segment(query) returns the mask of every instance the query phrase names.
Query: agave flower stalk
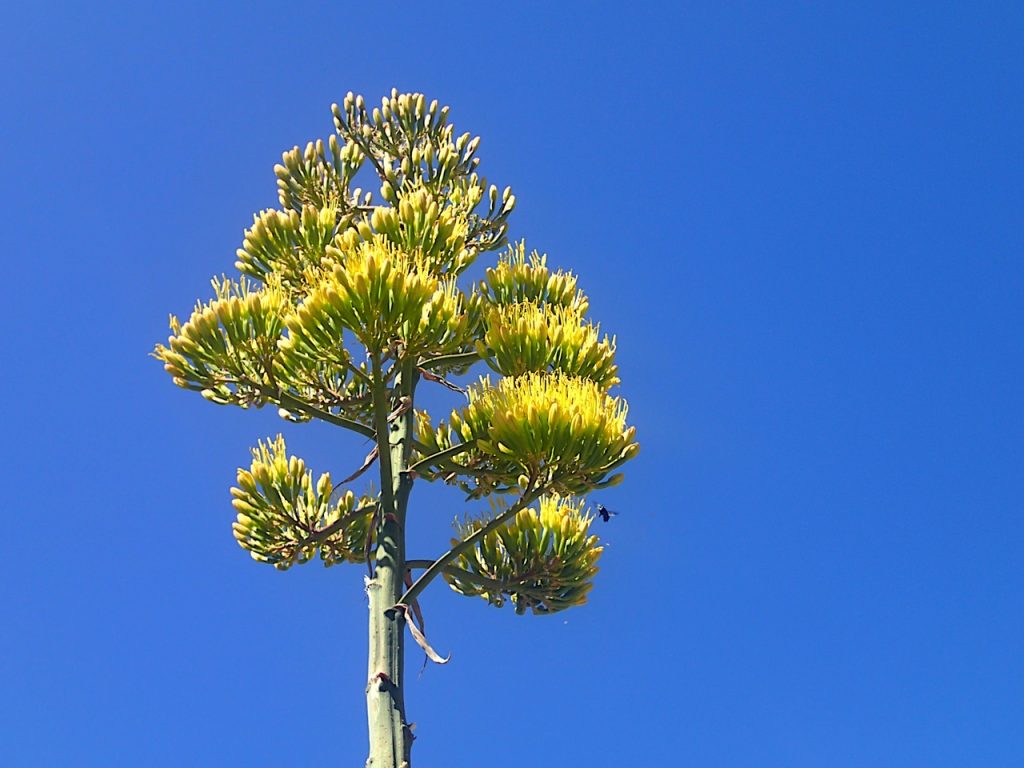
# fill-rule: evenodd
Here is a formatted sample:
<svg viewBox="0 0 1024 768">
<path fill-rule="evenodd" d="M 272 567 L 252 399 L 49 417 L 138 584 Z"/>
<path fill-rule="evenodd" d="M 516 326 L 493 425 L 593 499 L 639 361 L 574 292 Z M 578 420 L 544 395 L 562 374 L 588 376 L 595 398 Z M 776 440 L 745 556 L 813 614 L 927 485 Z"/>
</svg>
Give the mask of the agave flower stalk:
<svg viewBox="0 0 1024 768">
<path fill-rule="evenodd" d="M 369 610 L 367 698 L 370 768 L 410 767 L 412 734 L 403 699 L 406 629 L 431 659 L 444 662 L 423 636 L 418 598 L 439 576 L 457 593 L 543 615 L 584 604 L 602 552 L 584 496 L 622 481 L 620 467 L 639 450 L 624 400 L 610 391 L 619 384 L 614 342 L 588 319 L 589 303 L 573 274 L 548 268 L 547 257 L 512 244 L 477 284 L 467 283 L 464 272 L 480 255 L 506 246 L 508 222 L 516 197 L 477 175 L 479 138 L 456 134 L 447 109 L 419 94 L 392 93 L 373 109 L 353 93 L 333 107 L 335 134 L 284 153 L 277 175 L 280 208 L 257 213 L 236 255 L 237 277 L 214 279 L 212 299 L 199 303 L 184 322 L 171 316 L 171 337 L 154 352 L 176 384 L 214 403 L 249 408 L 273 407 L 293 424 L 319 420 L 372 439 L 374 447 L 361 466 L 337 484 L 328 471 L 316 477 L 302 459 L 289 454 L 282 435 L 258 443 L 231 491 L 235 539 L 254 559 L 283 571 L 318 558 L 326 565 L 364 563 Z M 448 550 L 430 559 L 409 559 L 405 550 L 411 492 L 417 481 L 451 484 L 473 505 L 486 498 L 491 510 L 459 516 Z M 437 421 L 415 405 L 418 385 L 443 385 L 457 401 L 446 419 Z M 361 493 L 350 487 L 375 464 L 377 472 Z M 354 186 L 368 173 L 380 187 L 376 194 Z M 477 364 L 492 372 L 468 384 L 463 377 Z"/>
</svg>

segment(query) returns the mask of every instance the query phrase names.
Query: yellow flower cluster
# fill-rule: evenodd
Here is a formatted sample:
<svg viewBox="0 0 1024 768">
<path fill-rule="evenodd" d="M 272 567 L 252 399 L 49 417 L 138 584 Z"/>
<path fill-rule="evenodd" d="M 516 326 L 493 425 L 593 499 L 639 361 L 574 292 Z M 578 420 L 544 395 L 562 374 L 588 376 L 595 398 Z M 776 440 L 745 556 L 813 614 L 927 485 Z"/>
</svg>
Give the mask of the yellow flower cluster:
<svg viewBox="0 0 1024 768">
<path fill-rule="evenodd" d="M 252 452 L 253 460 L 249 470 L 239 468 L 237 476 L 238 486 L 230 489 L 237 518 L 232 526 L 235 539 L 256 561 L 268 563 L 283 571 L 295 563 L 303 563 L 313 558 L 319 549 L 321 560 L 328 566 L 344 561 L 357 562 L 363 558 L 376 500 L 369 497 L 358 498 L 349 490 L 332 504 L 331 497 L 334 490 L 329 473 L 322 474 L 314 486 L 313 474 L 298 457 L 287 455 L 283 438 L 279 435 L 274 441 L 260 442 Z M 355 510 L 366 508 L 366 515 L 360 515 L 327 537 L 316 535 Z"/>
<path fill-rule="evenodd" d="M 540 500 L 539 509 L 525 508 L 510 521 L 482 537 L 473 548 L 459 556 L 452 564 L 456 567 L 445 572 L 445 577 L 452 589 L 464 595 L 482 597 L 493 605 L 502 606 L 506 598 L 510 599 L 519 615 L 529 609 L 536 613 L 551 613 L 584 603 L 598 569 L 596 564 L 602 551 L 597 536 L 589 535 L 589 527 L 593 518 L 583 512 L 583 502 L 548 496 Z M 486 521 L 473 520 L 456 525 L 458 537 L 453 544 L 474 534 L 486 525 Z"/>
<path fill-rule="evenodd" d="M 360 189 L 349 191 L 350 183 L 364 162 L 365 158 L 359 146 L 352 142 L 341 143 L 336 135 L 331 135 L 326 143 L 322 140 L 307 143 L 304 149 L 296 146 L 282 154 L 282 164 L 275 165 L 274 170 L 277 177 L 278 195 L 282 208 L 301 211 L 309 204 L 317 208 L 336 207 L 348 214 L 355 214 L 353 208 L 361 202 Z"/>
<path fill-rule="evenodd" d="M 480 282 L 480 291 L 490 303 L 500 305 L 527 302 L 548 306 L 559 306 L 576 309 L 583 315 L 589 306 L 585 295 L 577 289 L 577 280 L 575 276 L 561 271 L 553 272 L 546 265 L 546 256 L 534 251 L 527 258 L 524 241 L 509 247 L 496 266 L 486 270 L 485 279 Z"/>
<path fill-rule="evenodd" d="M 405 191 L 395 207 L 379 207 L 374 210 L 369 222 L 374 232 L 384 235 L 393 244 L 404 252 L 417 254 L 429 272 L 440 276 L 456 276 L 465 270 L 475 258 L 476 252 L 465 247 L 468 230 L 468 220 L 465 212 L 458 206 L 446 206 L 425 188 L 419 186 L 413 190 Z"/>
<path fill-rule="evenodd" d="M 259 388 L 271 371 L 285 317 L 290 306 L 284 290 L 275 280 L 258 290 L 243 280 L 239 282 L 214 280 L 215 299 L 206 304 L 198 304 L 189 319 L 183 324 L 173 315 L 170 323 L 173 334 L 168 341 L 168 346 L 158 345 L 154 353 L 178 386 L 201 391 L 204 397 L 219 404 L 231 403 L 245 406 L 261 403 Z"/>
<path fill-rule="evenodd" d="M 422 261 L 396 248 L 381 236 L 355 244 L 349 252 L 331 251 L 337 262 L 287 320 L 289 335 L 281 347 L 289 353 L 329 359 L 340 354 L 344 331 L 349 330 L 371 353 L 381 353 L 399 342 L 409 354 L 444 354 L 465 344 L 468 332 L 463 295 L 450 280 L 433 275 Z"/>
<path fill-rule="evenodd" d="M 559 373 L 546 374 L 530 373 L 518 377 L 500 379 L 495 386 L 487 377 L 468 390 L 469 405 L 452 413 L 449 426 L 442 421 L 435 430 L 429 419 L 420 414 L 417 425 L 419 441 L 430 450 L 444 450 L 460 442 L 473 444 L 470 450 L 453 458 L 458 473 L 472 478 L 473 485 L 460 483 L 472 496 L 530 486 L 565 495 L 581 494 L 595 488 L 617 484 L 622 476 L 609 474 L 639 451 L 634 428 L 626 425 L 627 406 L 621 399 L 610 396 L 595 381 Z"/>
<path fill-rule="evenodd" d="M 483 339 L 476 344 L 477 351 L 495 371 L 504 375 L 516 376 L 529 372 L 556 371 L 593 380 L 606 391 L 619 382 L 615 360 L 615 341 L 607 336 L 599 340 L 599 328 L 590 323 L 583 324 L 582 312 L 576 307 L 557 306 L 546 308 L 532 302 L 517 302 L 493 307 L 488 314 Z"/>
<path fill-rule="evenodd" d="M 334 207 L 317 208 L 307 205 L 300 213 L 294 210 L 267 210 L 254 217 L 253 226 L 245 232 L 243 246 L 237 252 L 235 266 L 240 272 L 262 282 L 267 282 L 272 273 L 292 295 L 304 295 L 309 289 L 307 272 L 323 266 L 328 246 L 332 243 L 339 228 L 346 228 L 355 214 L 348 214 L 339 220 L 338 211 Z"/>
<path fill-rule="evenodd" d="M 453 270 L 445 269 L 444 274 L 454 274 L 481 252 L 495 249 L 504 244 L 508 217 L 515 205 L 515 197 L 507 186 L 501 193 L 477 174 L 479 139 L 466 132 L 456 137 L 453 125 L 448 122 L 449 108 L 433 100 L 429 104 L 422 93 L 400 94 L 394 89 L 389 97 L 383 97 L 378 108 L 368 105 L 363 97 L 348 93 L 341 105 L 331 105 L 339 137 L 374 154 L 374 167 L 382 181 L 381 198 L 393 205 L 423 189 L 429 190 L 432 198 L 449 206 L 456 217 L 465 217 L 465 250 L 445 255 L 445 260 L 456 258 Z M 337 157 L 321 162 L 324 179 L 337 176 L 349 179 L 341 148 Z M 297 185 L 303 188 L 311 186 L 306 182 Z M 400 211 L 400 218 L 408 220 Z"/>
</svg>

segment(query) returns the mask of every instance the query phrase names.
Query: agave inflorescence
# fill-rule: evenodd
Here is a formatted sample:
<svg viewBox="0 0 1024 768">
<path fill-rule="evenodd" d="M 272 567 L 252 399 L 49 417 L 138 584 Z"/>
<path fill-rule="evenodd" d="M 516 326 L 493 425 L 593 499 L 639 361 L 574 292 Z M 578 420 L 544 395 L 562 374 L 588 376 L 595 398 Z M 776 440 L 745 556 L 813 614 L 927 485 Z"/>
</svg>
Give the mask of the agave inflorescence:
<svg viewBox="0 0 1024 768">
<path fill-rule="evenodd" d="M 500 607 L 509 598 L 519 614 L 531 609 L 535 613 L 555 612 L 583 603 L 592 586 L 592 579 L 597 570 L 596 563 L 602 551 L 597 536 L 588 534 L 593 517 L 583 512 L 583 502 L 548 496 L 540 499 L 538 507 L 521 510 L 508 522 L 481 537 L 473 549 L 461 554 L 445 572 L 445 577 L 453 590 L 462 594 L 479 596 Z M 453 544 L 482 530 L 486 523 L 478 519 L 471 519 L 456 527 L 460 536 Z"/>
<path fill-rule="evenodd" d="M 259 405 L 264 402 L 262 389 L 270 374 L 287 312 L 287 297 L 276 281 L 258 289 L 243 278 L 238 282 L 222 279 L 213 281 L 215 298 L 205 304 L 199 303 L 184 325 L 173 315 L 170 324 L 174 335 L 169 338 L 168 346 L 158 345 L 155 354 L 164 361 L 166 370 L 178 386 L 201 391 L 204 397 L 218 404 Z"/>
<path fill-rule="evenodd" d="M 260 442 L 252 452 L 253 460 L 248 470 L 238 468 L 237 485 L 230 490 L 237 515 L 232 527 L 236 541 L 256 559 L 286 571 L 292 564 L 306 562 L 319 553 L 325 565 L 363 559 L 371 520 L 379 500 L 377 496 L 357 498 L 351 490 L 332 500 L 335 490 L 329 473 L 322 474 L 314 485 L 312 472 L 301 458 L 288 455 L 283 437 L 279 435 L 274 441 Z"/>
<path fill-rule="evenodd" d="M 634 428 L 626 426 L 627 405 L 622 399 L 610 396 L 595 381 L 558 372 L 548 374 L 533 372 L 519 376 L 502 378 L 493 384 L 487 376 L 468 388 L 468 405 L 452 412 L 449 423 L 441 422 L 436 429 L 425 412 L 419 412 L 418 427 L 421 441 L 433 452 L 452 451 L 462 445 L 464 451 L 450 459 L 448 476 L 474 498 L 493 493 L 542 488 L 547 492 L 570 495 L 617 484 L 622 476 L 609 474 L 638 452 Z"/>
<path fill-rule="evenodd" d="M 276 172 L 280 208 L 257 213 L 235 257 L 239 278 L 214 280 L 214 295 L 183 323 L 172 316 L 170 339 L 154 351 L 175 383 L 218 404 L 259 407 L 272 404 L 289 421 L 320 419 L 373 439 L 373 449 L 359 469 L 339 487 L 326 472 L 316 480 L 300 458 L 288 455 L 282 437 L 258 445 L 232 491 L 236 511 L 235 538 L 257 560 L 283 570 L 318 556 L 326 564 L 365 560 L 370 568 L 371 660 L 392 687 L 368 686 L 373 765 L 409 762 L 401 689 L 401 627 L 424 586 L 441 573 L 456 591 L 499 605 L 510 599 L 517 611 L 554 612 L 585 602 L 601 551 L 580 497 L 623 479 L 616 470 L 639 450 L 624 400 L 610 392 L 619 382 L 615 342 L 588 318 L 589 302 L 571 273 L 548 268 L 547 257 L 515 243 L 474 282 L 465 273 L 481 254 L 504 246 L 515 197 L 477 175 L 479 139 L 455 132 L 445 108 L 419 94 L 393 93 L 374 109 L 352 94 L 333 108 L 336 135 L 285 152 Z M 416 477 L 455 484 L 472 500 L 491 496 L 497 512 L 458 522 L 451 551 L 431 561 L 408 561 L 425 572 L 406 589 L 405 529 L 410 491 Z M 436 427 L 427 411 L 415 409 L 416 386 L 425 380 L 466 394 Z M 380 492 L 361 493 L 346 486 L 377 461 Z M 493 372 L 466 386 L 455 379 L 480 362 Z M 371 179 L 377 194 L 355 185 Z"/>
<path fill-rule="evenodd" d="M 495 306 L 486 314 L 484 337 L 476 342 L 477 351 L 495 372 L 509 376 L 516 376 L 531 372 L 555 371 L 592 380 L 605 390 L 618 383 L 617 367 L 614 362 L 615 342 L 606 336 L 599 340 L 599 328 L 591 323 L 584 323 L 582 310 L 574 307 L 544 307 L 531 301 Z"/>
</svg>

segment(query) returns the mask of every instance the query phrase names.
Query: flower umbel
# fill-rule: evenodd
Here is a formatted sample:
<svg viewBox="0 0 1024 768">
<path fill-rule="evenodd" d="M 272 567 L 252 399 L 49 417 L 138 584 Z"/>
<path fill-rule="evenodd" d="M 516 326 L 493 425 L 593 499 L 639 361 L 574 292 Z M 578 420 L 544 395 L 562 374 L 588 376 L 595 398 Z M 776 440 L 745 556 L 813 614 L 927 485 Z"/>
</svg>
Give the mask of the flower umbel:
<svg viewBox="0 0 1024 768">
<path fill-rule="evenodd" d="M 312 472 L 301 458 L 287 455 L 284 439 L 279 435 L 272 441 L 262 442 L 252 451 L 253 459 L 249 470 L 239 469 L 237 475 L 238 486 L 230 489 L 237 518 L 232 526 L 235 539 L 255 560 L 271 564 L 280 570 L 287 570 L 292 564 L 308 562 L 318 553 L 326 566 L 345 561 L 357 562 L 365 557 L 366 540 L 377 499 L 369 497 L 358 498 L 349 490 L 332 503 L 334 490 L 329 473 L 323 473 L 314 485 Z M 358 510 L 365 510 L 365 514 L 355 516 L 342 527 L 331 530 L 338 523 Z"/>
<path fill-rule="evenodd" d="M 586 313 L 588 302 L 582 291 L 577 290 L 577 279 L 573 274 L 560 271 L 552 272 L 546 265 L 546 256 L 534 251 L 527 257 L 523 241 L 509 247 L 495 267 L 487 269 L 485 279 L 480 284 L 480 290 L 490 303 L 498 305 L 510 304 L 524 301 L 545 305 L 571 307 Z"/>
<path fill-rule="evenodd" d="M 328 253 L 337 261 L 287 320 L 289 335 L 282 348 L 292 353 L 313 357 L 338 355 L 347 330 L 371 353 L 381 353 L 398 342 L 408 354 L 442 354 L 459 348 L 466 342 L 467 324 L 463 308 L 463 296 L 452 280 L 439 277 L 428 270 L 422 259 L 398 249 L 384 238 L 379 236 L 371 240 L 355 242 L 344 252 L 333 248 Z"/>
<path fill-rule="evenodd" d="M 219 404 L 258 405 L 263 403 L 261 389 L 270 377 L 289 302 L 279 283 L 273 282 L 258 289 L 244 278 L 239 281 L 213 280 L 216 298 L 205 305 L 200 302 L 184 325 L 173 315 L 170 322 L 172 333 L 167 346 L 158 345 L 154 353 L 178 386 L 199 391 L 209 400 Z"/>
<path fill-rule="evenodd" d="M 495 307 L 488 314 L 483 340 L 477 342 L 477 352 L 498 373 L 515 376 L 530 372 L 556 371 L 593 380 L 606 391 L 619 382 L 615 360 L 615 341 L 607 336 L 599 340 L 599 327 L 583 321 L 583 313 L 580 308 L 559 306 L 545 307 L 532 302 L 517 302 Z"/>
<path fill-rule="evenodd" d="M 455 459 L 473 475 L 478 489 L 485 491 L 506 491 L 530 485 L 564 495 L 581 494 L 591 489 L 616 484 L 622 476 L 608 474 L 636 454 L 640 446 L 634 441 L 635 429 L 626 425 L 627 404 L 619 398 L 608 395 L 594 381 L 560 373 L 529 373 L 519 377 L 500 379 L 495 386 L 486 376 L 468 390 L 469 405 L 451 414 L 450 428 L 442 423 L 437 429 L 424 422 L 424 427 L 438 446 L 455 444 L 449 431 L 466 443 L 473 442 L 473 449 Z"/>
<path fill-rule="evenodd" d="M 551 496 L 540 499 L 539 509 L 525 508 L 509 522 L 484 536 L 474 548 L 462 554 L 444 576 L 452 589 L 464 595 L 478 595 L 500 608 L 506 598 L 511 600 L 518 615 L 529 609 L 536 613 L 551 613 L 584 603 L 598 569 L 596 563 L 602 551 L 597 536 L 589 535 L 589 527 L 594 517 L 583 512 L 583 502 Z M 461 540 L 481 529 L 487 521 L 473 520 L 455 526 Z"/>
</svg>

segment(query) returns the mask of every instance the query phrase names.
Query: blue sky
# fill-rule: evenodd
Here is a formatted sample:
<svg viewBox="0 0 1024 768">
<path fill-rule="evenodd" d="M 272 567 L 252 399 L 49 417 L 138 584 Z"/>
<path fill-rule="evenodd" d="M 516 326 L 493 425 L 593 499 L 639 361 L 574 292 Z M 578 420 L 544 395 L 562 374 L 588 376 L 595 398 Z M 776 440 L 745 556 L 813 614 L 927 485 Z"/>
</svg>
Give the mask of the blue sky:
<svg viewBox="0 0 1024 768">
<path fill-rule="evenodd" d="M 345 471 L 366 452 L 361 441 L 324 426 L 290 427 L 268 412 L 217 408 L 174 387 L 147 352 L 165 337 L 168 312 L 185 313 L 230 264 L 253 212 L 277 203 L 272 168 L 281 151 L 331 131 L 329 105 L 351 89 L 375 100 L 395 86 L 450 103 L 456 126 L 482 136 L 483 171 L 519 198 L 510 233 L 579 275 L 601 327 L 617 335 L 623 386 L 643 448 L 623 485 L 594 498 L 622 513 L 597 529 L 609 544 L 590 604 L 552 617 L 516 616 L 434 586 L 423 599 L 431 642 L 454 660 L 409 681 L 417 765 L 961 766 L 1024 765 L 1022 402 L 1023 13 L 1018 3 L 632 3 L 617 11 L 586 4 L 266 4 L 35 4 L 7 10 L 0 37 L 6 69 L 0 120 L 5 285 L 3 628 L 0 633 L 0 743 L 7 765 L 363 765 L 366 609 L 359 569 L 306 567 L 282 574 L 250 561 L 231 539 L 228 489 L 251 444 L 280 430 L 317 470 Z M 424 558 L 446 544 L 450 519 L 468 509 L 453 490 L 416 488 L 411 555 Z"/>
</svg>

